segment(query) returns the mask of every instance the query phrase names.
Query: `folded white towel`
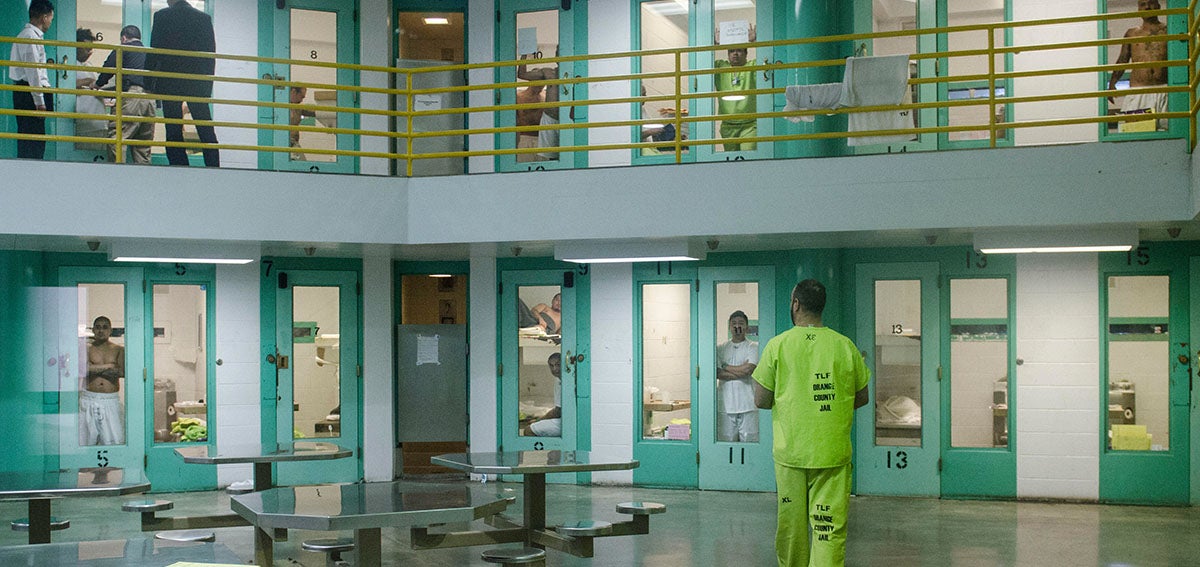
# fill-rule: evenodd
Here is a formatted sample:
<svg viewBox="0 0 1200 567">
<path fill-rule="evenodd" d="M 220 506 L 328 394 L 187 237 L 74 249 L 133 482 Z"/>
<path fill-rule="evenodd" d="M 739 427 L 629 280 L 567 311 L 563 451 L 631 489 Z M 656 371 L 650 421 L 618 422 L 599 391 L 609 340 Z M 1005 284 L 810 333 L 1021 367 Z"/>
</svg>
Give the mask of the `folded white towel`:
<svg viewBox="0 0 1200 567">
<path fill-rule="evenodd" d="M 843 81 L 846 106 L 866 106 L 897 105 L 911 102 L 911 92 L 908 87 L 909 65 L 909 55 L 894 55 L 875 57 L 848 58 Z M 850 113 L 848 121 L 848 130 L 852 132 L 879 130 L 892 130 L 912 128 L 914 124 L 911 110 Z M 890 135 L 852 137 L 846 142 L 851 146 L 907 141 L 915 139 L 915 134 L 894 134 Z"/>
<path fill-rule="evenodd" d="M 786 105 L 783 110 L 790 111 L 820 109 L 834 109 L 844 105 L 842 100 L 844 92 L 843 83 L 825 83 L 823 84 L 799 85 L 787 86 L 785 90 Z M 794 124 L 801 121 L 810 122 L 814 121 L 814 116 L 810 115 L 785 117 Z"/>
</svg>

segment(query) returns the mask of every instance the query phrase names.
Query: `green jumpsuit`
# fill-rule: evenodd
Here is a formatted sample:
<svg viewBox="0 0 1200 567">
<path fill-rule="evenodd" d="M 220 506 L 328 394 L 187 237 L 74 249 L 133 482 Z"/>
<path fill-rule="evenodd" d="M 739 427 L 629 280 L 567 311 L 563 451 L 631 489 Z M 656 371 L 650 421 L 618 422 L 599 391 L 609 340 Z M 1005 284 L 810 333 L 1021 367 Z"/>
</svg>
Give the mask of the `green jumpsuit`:
<svg viewBox="0 0 1200 567">
<path fill-rule="evenodd" d="M 846 527 L 851 479 L 851 428 L 853 421 L 855 393 L 868 385 L 870 374 L 859 351 L 849 339 L 826 327 L 803 327 L 797 326 L 771 339 L 765 347 L 753 376 L 763 387 L 774 392 L 772 419 L 778 500 L 776 548 L 779 565 L 788 567 L 844 565 Z"/>
<path fill-rule="evenodd" d="M 716 73 L 714 77 L 714 91 L 736 95 L 740 91 L 756 90 L 755 72 L 737 69 L 724 60 L 717 60 L 713 66 L 717 69 L 726 69 L 725 71 Z M 757 137 L 756 119 L 742 119 L 722 119 L 720 127 L 720 136 L 731 141 L 723 144 L 725 151 L 754 151 L 758 145 L 754 142 L 737 142 L 736 138 Z M 756 95 L 750 94 L 739 100 L 718 99 L 718 115 L 750 113 L 756 113 Z"/>
</svg>

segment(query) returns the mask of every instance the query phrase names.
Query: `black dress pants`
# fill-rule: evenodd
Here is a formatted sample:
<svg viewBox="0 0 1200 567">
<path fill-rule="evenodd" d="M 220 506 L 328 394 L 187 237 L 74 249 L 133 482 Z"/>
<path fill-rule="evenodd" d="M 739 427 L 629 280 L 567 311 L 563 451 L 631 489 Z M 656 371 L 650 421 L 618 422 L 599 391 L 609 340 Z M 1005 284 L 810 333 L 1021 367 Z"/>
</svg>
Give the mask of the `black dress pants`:
<svg viewBox="0 0 1200 567">
<path fill-rule="evenodd" d="M 17 139 L 17 158 L 44 159 L 46 144 L 45 140 L 35 140 Z M 40 135 L 45 134 L 45 117 L 16 116 L 17 130 L 19 134 L 33 134 Z M 37 110 L 31 92 L 12 91 L 13 107 L 16 110 Z M 46 111 L 53 112 L 53 95 L 45 94 Z M 17 81 L 16 85 L 29 86 L 25 81 Z"/>
<path fill-rule="evenodd" d="M 210 103 L 188 102 L 190 112 L 192 120 L 212 120 Z M 166 152 L 169 164 L 173 166 L 187 166 L 189 163 L 185 148 L 179 147 L 167 147 Z M 163 117 L 179 119 L 183 117 L 182 102 L 162 100 Z M 217 140 L 214 127 L 205 125 L 197 125 L 196 130 L 201 143 L 216 144 Z M 167 141 L 183 141 L 183 125 L 167 123 L 165 127 L 165 137 Z M 219 167 L 219 151 L 215 149 L 202 149 L 206 167 Z"/>
</svg>

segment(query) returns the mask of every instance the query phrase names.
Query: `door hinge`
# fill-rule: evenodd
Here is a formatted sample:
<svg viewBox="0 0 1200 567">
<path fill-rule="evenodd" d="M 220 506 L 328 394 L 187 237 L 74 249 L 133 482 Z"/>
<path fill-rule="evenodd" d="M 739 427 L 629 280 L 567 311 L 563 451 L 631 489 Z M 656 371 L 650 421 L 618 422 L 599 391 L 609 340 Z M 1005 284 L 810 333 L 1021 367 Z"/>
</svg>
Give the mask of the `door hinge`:
<svg viewBox="0 0 1200 567">
<path fill-rule="evenodd" d="M 144 470 L 148 468 L 148 455 L 143 455 L 143 468 Z"/>
<path fill-rule="evenodd" d="M 698 451 L 696 454 L 696 464 L 699 465 L 700 463 L 700 454 Z"/>
<path fill-rule="evenodd" d="M 147 281 L 144 279 L 142 282 L 142 292 L 144 295 L 147 291 Z"/>
<path fill-rule="evenodd" d="M 143 382 L 146 382 L 147 380 L 147 375 L 148 373 L 146 368 L 143 368 Z"/>
<path fill-rule="evenodd" d="M 497 287 L 497 291 L 498 295 L 502 295 L 503 293 L 503 286 L 502 282 L 498 282 Z"/>
<path fill-rule="evenodd" d="M 360 365 L 362 364 L 356 365 L 356 376 L 361 378 L 363 374 L 362 369 L 362 365 Z"/>
<path fill-rule="evenodd" d="M 939 366 L 937 368 L 937 378 L 939 382 L 942 381 L 943 377 L 943 367 Z"/>
<path fill-rule="evenodd" d="M 698 292 L 700 291 L 700 283 L 699 279 L 697 279 L 694 281 L 695 291 Z"/>
<path fill-rule="evenodd" d="M 497 373 L 498 377 L 502 377 L 503 375 L 503 365 L 504 364 L 500 363 L 497 366 Z"/>
<path fill-rule="evenodd" d="M 361 296 L 362 294 L 362 286 L 361 282 L 356 282 L 355 287 L 357 296 Z"/>
<path fill-rule="evenodd" d="M 357 9 L 352 11 L 352 18 L 353 22 L 357 23 L 359 20 L 359 12 Z"/>
<path fill-rule="evenodd" d="M 698 382 L 700 378 L 700 367 L 698 364 L 695 368 L 695 377 Z"/>
<path fill-rule="evenodd" d="M 498 9 L 496 12 L 496 22 L 499 23 L 501 22 L 501 13 Z"/>
<path fill-rule="evenodd" d="M 937 469 L 939 473 L 942 472 L 943 468 L 943 461 L 940 457 L 937 462 Z"/>
</svg>

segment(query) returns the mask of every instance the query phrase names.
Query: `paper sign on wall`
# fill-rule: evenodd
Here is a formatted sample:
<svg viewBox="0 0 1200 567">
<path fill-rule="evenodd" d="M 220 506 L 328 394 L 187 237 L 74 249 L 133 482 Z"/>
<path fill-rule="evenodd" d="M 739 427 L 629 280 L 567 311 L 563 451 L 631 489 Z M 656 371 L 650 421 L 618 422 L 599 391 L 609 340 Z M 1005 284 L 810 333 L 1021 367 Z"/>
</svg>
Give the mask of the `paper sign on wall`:
<svg viewBox="0 0 1200 567">
<path fill-rule="evenodd" d="M 436 364 L 440 365 L 439 356 L 439 335 L 427 336 L 417 335 L 417 365 L 430 364 Z"/>
<path fill-rule="evenodd" d="M 413 99 L 413 106 L 415 111 L 424 111 L 437 110 L 443 108 L 442 99 L 442 95 L 432 94 L 416 94 Z"/>
<path fill-rule="evenodd" d="M 719 38 L 721 44 L 736 44 L 749 42 L 749 22 L 744 20 L 720 22 L 719 26 Z"/>
<path fill-rule="evenodd" d="M 527 28 L 521 28 L 517 30 L 517 49 L 518 55 L 530 55 L 534 54 L 538 51 L 537 32 L 537 27 L 531 27 Z"/>
</svg>

